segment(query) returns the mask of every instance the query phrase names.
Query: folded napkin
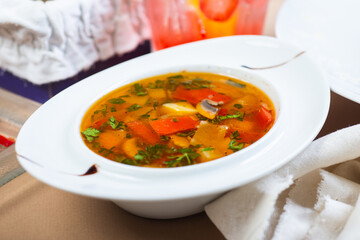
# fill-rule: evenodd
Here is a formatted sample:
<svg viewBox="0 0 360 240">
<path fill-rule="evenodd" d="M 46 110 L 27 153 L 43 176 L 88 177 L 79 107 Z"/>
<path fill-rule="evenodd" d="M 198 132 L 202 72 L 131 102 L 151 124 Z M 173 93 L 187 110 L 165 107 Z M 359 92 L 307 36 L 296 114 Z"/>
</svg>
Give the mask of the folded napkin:
<svg viewBox="0 0 360 240">
<path fill-rule="evenodd" d="M 263 178 L 229 192 L 205 207 L 205 212 L 227 239 L 306 239 L 360 239 L 360 233 L 358 225 L 360 221 L 360 202 L 358 198 L 360 191 L 360 124 L 343 129 L 316 140 L 312 143 L 299 155 L 283 167 Z"/>
<path fill-rule="evenodd" d="M 81 70 L 88 69 L 96 60 L 104 60 L 116 54 L 123 54 L 136 48 L 139 43 L 150 37 L 150 30 L 145 13 L 143 0 L 51 0 L 45 2 L 30 0 L 0 0 L 0 67 L 35 84 L 43 84 L 68 78 L 77 75 Z"/>
</svg>

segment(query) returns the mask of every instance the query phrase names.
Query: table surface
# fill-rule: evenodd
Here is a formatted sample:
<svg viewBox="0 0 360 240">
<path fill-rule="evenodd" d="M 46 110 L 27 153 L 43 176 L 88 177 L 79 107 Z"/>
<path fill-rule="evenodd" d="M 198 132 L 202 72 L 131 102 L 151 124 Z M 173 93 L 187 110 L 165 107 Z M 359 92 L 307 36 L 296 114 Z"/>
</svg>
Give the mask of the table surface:
<svg viewBox="0 0 360 240">
<path fill-rule="evenodd" d="M 89 198 L 65 192 L 43 184 L 28 174 L 24 173 L 1 187 L 0 192 L 0 233 L 1 239 L 106 239 L 205 239 L 225 239 L 204 213 L 173 220 L 155 220 L 142 218 L 129 214 L 109 201 Z M 330 110 L 326 121 L 318 136 L 320 137 L 345 127 L 360 123 L 360 105 L 332 92 Z M 273 35 L 273 24 L 277 11 L 283 0 L 272 0 L 270 3 L 264 35 Z M 37 104 L 30 104 L 30 108 L 37 108 Z"/>
</svg>

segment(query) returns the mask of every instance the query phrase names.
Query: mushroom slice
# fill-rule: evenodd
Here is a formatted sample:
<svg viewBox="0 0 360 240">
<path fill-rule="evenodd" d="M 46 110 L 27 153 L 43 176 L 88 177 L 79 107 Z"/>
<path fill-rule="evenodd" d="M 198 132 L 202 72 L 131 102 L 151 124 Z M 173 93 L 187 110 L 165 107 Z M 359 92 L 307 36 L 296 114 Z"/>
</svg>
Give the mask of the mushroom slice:
<svg viewBox="0 0 360 240">
<path fill-rule="evenodd" d="M 196 109 L 201 115 L 210 119 L 214 119 L 216 116 L 219 110 L 218 108 L 214 107 L 213 103 L 217 105 L 220 105 L 220 103 L 206 99 L 204 99 L 199 103 L 197 104 Z"/>
</svg>

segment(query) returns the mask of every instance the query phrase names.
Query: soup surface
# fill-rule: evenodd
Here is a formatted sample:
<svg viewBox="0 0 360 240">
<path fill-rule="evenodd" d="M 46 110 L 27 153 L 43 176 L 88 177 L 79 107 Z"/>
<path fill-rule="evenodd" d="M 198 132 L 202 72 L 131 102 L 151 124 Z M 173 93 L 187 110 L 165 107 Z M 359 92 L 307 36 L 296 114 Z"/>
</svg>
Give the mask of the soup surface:
<svg viewBox="0 0 360 240">
<path fill-rule="evenodd" d="M 106 95 L 99 100 L 86 112 L 81 125 L 81 132 L 84 142 L 91 150 L 100 155 L 116 162 L 138 166 L 155 167 L 163 168 L 184 166 L 206 162 L 228 155 L 245 148 L 259 139 L 272 127 L 275 117 L 275 110 L 272 102 L 261 90 L 252 85 L 230 77 L 215 74 L 191 72 L 180 72 L 147 78 L 122 87 Z"/>
</svg>

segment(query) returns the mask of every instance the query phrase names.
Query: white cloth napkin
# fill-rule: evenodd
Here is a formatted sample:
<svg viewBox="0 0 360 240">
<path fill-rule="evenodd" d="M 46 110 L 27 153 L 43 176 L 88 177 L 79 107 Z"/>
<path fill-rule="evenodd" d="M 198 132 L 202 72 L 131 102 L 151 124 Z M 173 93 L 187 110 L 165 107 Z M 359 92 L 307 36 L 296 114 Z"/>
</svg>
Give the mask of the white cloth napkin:
<svg viewBox="0 0 360 240">
<path fill-rule="evenodd" d="M 97 60 L 104 60 L 116 54 L 120 55 L 135 49 L 139 43 L 150 37 L 150 30 L 145 13 L 143 0 L 49 0 L 45 2 L 29 0 L 0 0 L 0 67 L 11 72 L 15 75 L 36 84 L 43 84 L 64 79 L 71 77 L 88 68 Z"/>
<path fill-rule="evenodd" d="M 275 240 L 290 239 L 360 239 L 359 223 L 360 219 L 360 202 L 358 198 L 360 191 L 360 124 L 337 131 L 317 140 L 312 143 L 299 155 L 286 165 L 271 174 L 256 181 L 229 192 L 205 207 L 205 212 L 227 239 L 271 239 Z"/>
</svg>

